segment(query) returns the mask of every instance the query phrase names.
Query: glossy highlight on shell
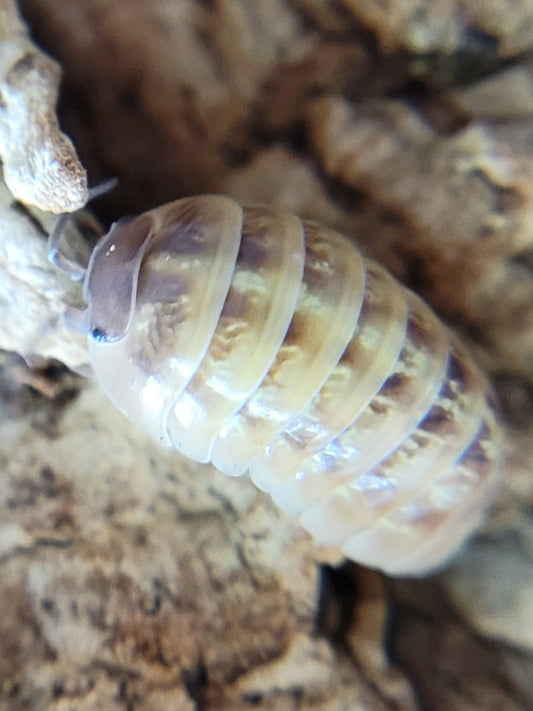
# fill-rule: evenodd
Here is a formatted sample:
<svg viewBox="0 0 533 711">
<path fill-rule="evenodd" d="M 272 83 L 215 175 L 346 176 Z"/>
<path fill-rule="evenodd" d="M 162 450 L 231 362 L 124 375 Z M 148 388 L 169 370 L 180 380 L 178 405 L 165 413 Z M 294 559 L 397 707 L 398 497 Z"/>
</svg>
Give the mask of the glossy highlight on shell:
<svg viewBox="0 0 533 711">
<path fill-rule="evenodd" d="M 352 243 L 334 231 L 285 213 L 241 206 L 229 197 L 201 196 L 179 200 L 115 225 L 94 250 L 83 288 L 88 307 L 90 353 L 97 378 L 113 402 L 152 436 L 197 461 L 211 463 L 223 473 L 236 476 L 245 473 L 283 509 L 296 516 L 320 544 L 339 546 L 348 558 L 394 575 L 422 574 L 443 563 L 480 521 L 498 481 L 498 432 L 488 384 L 462 347 L 425 304 L 378 265 L 362 257 Z"/>
</svg>

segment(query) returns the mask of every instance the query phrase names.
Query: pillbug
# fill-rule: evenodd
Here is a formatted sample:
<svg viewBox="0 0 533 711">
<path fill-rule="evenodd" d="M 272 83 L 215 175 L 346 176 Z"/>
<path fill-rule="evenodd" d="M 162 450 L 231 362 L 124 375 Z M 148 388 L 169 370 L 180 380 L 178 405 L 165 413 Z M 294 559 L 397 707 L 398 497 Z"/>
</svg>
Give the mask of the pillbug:
<svg viewBox="0 0 533 711">
<path fill-rule="evenodd" d="M 229 197 L 209 195 L 181 199 L 112 226 L 93 251 L 86 271 L 82 272 L 90 356 L 98 381 L 115 405 L 159 441 L 200 462 L 210 462 L 224 474 L 238 476 L 248 471 L 253 482 L 306 528 L 319 543 L 340 547 L 347 558 L 394 575 L 420 575 L 442 564 L 479 522 L 498 482 L 498 430 L 488 383 L 460 344 L 425 303 L 375 263 L 363 257 L 349 240 L 332 230 L 283 212 L 241 205 Z M 57 255 L 57 236 L 51 240 L 51 255 Z"/>
</svg>

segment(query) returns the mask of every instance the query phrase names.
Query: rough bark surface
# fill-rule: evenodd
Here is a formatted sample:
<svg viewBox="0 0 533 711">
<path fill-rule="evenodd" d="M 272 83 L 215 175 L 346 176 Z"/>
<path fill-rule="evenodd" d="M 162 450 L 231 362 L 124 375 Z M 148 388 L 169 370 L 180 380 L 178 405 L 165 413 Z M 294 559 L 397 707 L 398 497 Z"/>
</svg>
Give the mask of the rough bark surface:
<svg viewBox="0 0 533 711">
<path fill-rule="evenodd" d="M 246 480 L 232 480 L 161 449 L 135 430 L 91 383 L 65 372 L 56 361 L 81 372 L 89 365 L 83 336 L 67 326 L 82 304 L 80 287 L 46 263 L 46 235 L 55 218 L 20 202 L 35 202 L 0 185 L 0 347 L 29 359 L 33 367 L 6 353 L 0 372 L 0 710 L 113 711 L 288 709 L 331 711 L 527 709 L 533 707 L 533 475 L 533 69 L 533 2 L 444 0 L 370 2 L 311 0 L 105 2 L 101 0 L 22 0 L 19 5 L 35 39 L 63 68 L 62 120 L 94 182 L 117 175 L 120 186 L 100 203 L 104 221 L 195 192 L 225 192 L 243 201 L 282 205 L 342 230 L 428 300 L 445 320 L 462 333 L 492 378 L 501 401 L 505 432 L 504 487 L 483 530 L 446 571 L 426 581 L 394 581 L 338 560 L 333 552 L 320 550 Z M 22 152 L 41 148 L 57 127 L 53 106 L 58 77 L 56 65 L 31 44 L 11 1 L 0 1 L 0 60 L 13 43 L 51 68 L 51 105 L 36 121 L 43 129 L 37 138 L 26 127 L 37 109 L 32 82 L 22 83 L 16 104 L 27 109 L 17 128 Z M 0 132 L 11 115 L 2 98 Z M 0 91 L 5 92 L 7 71 L 1 70 Z M 10 157 L 0 149 L 6 174 Z M 70 234 L 82 256 L 79 234 Z"/>
<path fill-rule="evenodd" d="M 13 194 L 22 201 L 52 212 L 70 212 L 83 207 L 88 197 L 85 171 L 80 164 L 71 141 L 59 129 L 55 113 L 60 75 L 60 66 L 30 42 L 25 26 L 18 15 L 13 0 L 3 0 L 0 10 L 0 153 L 4 169 L 4 179 Z"/>
</svg>

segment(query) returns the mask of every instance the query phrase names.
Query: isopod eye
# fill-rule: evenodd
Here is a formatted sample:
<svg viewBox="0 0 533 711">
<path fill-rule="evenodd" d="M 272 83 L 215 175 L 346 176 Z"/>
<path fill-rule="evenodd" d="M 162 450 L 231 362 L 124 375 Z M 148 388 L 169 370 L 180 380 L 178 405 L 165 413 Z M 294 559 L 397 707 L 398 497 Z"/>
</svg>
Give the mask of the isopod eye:
<svg viewBox="0 0 533 711">
<path fill-rule="evenodd" d="M 153 219 L 145 214 L 135 218 L 115 223 L 110 230 L 97 244 L 91 256 L 84 285 L 84 297 L 88 306 L 88 331 L 92 338 L 100 342 L 112 342 L 121 339 L 126 333 L 133 317 L 140 266 L 153 230 Z"/>
<path fill-rule="evenodd" d="M 91 337 L 96 341 L 100 343 L 104 343 L 109 342 L 109 339 L 106 333 L 102 330 L 98 328 L 94 328 L 90 333 Z"/>
</svg>

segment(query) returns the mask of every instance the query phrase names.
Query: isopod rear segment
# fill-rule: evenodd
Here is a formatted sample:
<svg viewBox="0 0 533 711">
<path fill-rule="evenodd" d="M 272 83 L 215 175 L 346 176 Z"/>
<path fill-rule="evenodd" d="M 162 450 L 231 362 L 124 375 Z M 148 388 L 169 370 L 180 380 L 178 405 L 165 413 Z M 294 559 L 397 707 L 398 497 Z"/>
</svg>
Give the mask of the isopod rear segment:
<svg viewBox="0 0 533 711">
<path fill-rule="evenodd" d="M 336 232 L 282 212 L 243 207 L 226 196 L 203 196 L 181 199 L 114 226 L 93 252 L 83 289 L 88 306 L 90 355 L 98 380 L 113 402 L 152 436 L 198 461 L 211 462 L 226 475 L 245 473 L 283 509 L 298 518 L 319 543 L 340 547 L 349 558 L 395 575 L 419 575 L 441 565 L 479 523 L 498 482 L 498 429 L 487 382 L 461 345 L 425 304 L 375 263 L 363 258 L 352 243 Z"/>
</svg>

